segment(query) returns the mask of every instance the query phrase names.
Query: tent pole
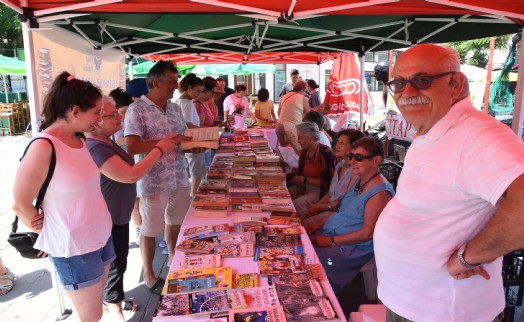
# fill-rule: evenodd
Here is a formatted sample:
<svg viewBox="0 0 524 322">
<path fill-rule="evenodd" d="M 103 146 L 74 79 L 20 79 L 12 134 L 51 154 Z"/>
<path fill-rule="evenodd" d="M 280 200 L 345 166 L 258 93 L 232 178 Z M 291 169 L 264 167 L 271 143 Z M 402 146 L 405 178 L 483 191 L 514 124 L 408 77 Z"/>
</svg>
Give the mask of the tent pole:
<svg viewBox="0 0 524 322">
<path fill-rule="evenodd" d="M 488 69 L 487 73 L 485 90 L 484 97 L 484 107 L 483 111 L 488 114 L 489 101 L 491 82 L 492 67 L 494 50 L 495 42 L 495 37 L 490 37 L 489 57 L 488 60 Z"/>
<path fill-rule="evenodd" d="M 364 72 L 365 64 L 365 54 L 366 53 L 362 52 L 359 54 L 360 62 L 360 76 L 361 74 L 360 82 L 360 128 L 363 133 L 364 131 L 364 112 L 365 108 L 364 104 L 365 100 L 364 99 L 366 82 L 365 77 L 365 70 Z"/>
<path fill-rule="evenodd" d="M 524 55 L 521 50 L 519 57 L 518 77 L 517 82 L 517 87 L 515 96 L 514 111 L 513 117 L 512 128 L 519 138 L 522 137 L 522 133 L 524 120 L 524 90 L 522 84 L 524 84 L 524 70 L 523 66 L 524 62 Z M 521 49 L 523 40 L 522 36 L 524 36 L 524 27 L 521 32 Z"/>
<path fill-rule="evenodd" d="M 22 22 L 22 28 L 23 40 L 25 56 L 26 70 L 27 92 L 29 104 L 32 134 L 34 137 L 37 133 L 40 125 L 41 105 L 38 93 L 37 84 L 37 80 L 36 63 L 32 31 L 30 29 L 30 19 L 25 22 Z"/>
</svg>

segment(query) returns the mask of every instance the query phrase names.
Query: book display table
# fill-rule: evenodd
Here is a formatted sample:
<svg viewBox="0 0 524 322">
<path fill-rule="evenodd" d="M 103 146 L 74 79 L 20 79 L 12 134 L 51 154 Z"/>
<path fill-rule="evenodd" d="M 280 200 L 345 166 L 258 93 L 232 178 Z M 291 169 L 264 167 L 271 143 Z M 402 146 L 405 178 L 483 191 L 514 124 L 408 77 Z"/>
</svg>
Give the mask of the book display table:
<svg viewBox="0 0 524 322">
<path fill-rule="evenodd" d="M 195 208 L 191 207 L 187 213 L 181 228 L 181 232 L 178 237 L 177 245 L 179 245 L 188 238 L 183 235 L 187 228 L 198 227 L 202 227 L 208 225 L 217 225 L 228 224 L 230 228 L 249 217 L 259 217 L 269 218 L 272 211 L 249 212 L 231 211 L 231 203 L 228 208 L 228 213 L 227 217 L 221 218 L 214 218 L 195 216 Z M 325 319 L 325 321 L 346 321 L 346 318 L 330 285 L 309 238 L 309 237 L 302 226 L 296 226 L 301 233 L 300 238 L 304 252 L 303 262 L 305 265 L 312 264 L 317 264 L 320 272 L 320 283 L 334 310 L 338 319 Z M 259 273 L 259 263 L 252 257 L 222 257 L 220 267 L 231 267 L 233 272 L 233 277 L 237 274 Z M 160 316 L 154 318 L 154 321 L 218 321 L 223 322 L 227 321 L 227 317 L 212 317 L 208 314 L 202 315 L 187 315 L 174 317 Z M 196 255 L 194 253 L 184 252 L 177 250 L 171 263 L 170 272 L 181 269 L 182 265 L 185 261 L 186 256 Z M 267 276 L 258 275 L 258 287 L 266 287 L 269 285 Z M 278 319 L 268 319 L 269 320 L 283 322 Z M 169 274 L 166 280 L 166 285 L 169 281 Z"/>
</svg>

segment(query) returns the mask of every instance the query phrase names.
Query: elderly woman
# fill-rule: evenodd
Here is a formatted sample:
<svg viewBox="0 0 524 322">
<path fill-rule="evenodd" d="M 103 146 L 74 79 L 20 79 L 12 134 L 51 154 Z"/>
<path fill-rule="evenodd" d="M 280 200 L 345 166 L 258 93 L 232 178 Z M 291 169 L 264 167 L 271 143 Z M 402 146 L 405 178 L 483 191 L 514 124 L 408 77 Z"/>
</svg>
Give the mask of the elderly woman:
<svg viewBox="0 0 524 322">
<path fill-rule="evenodd" d="M 301 123 L 304 116 L 310 109 L 307 99 L 305 95 L 306 91 L 306 82 L 302 81 L 296 81 L 293 86 L 293 91 L 286 94 L 281 98 L 277 113 L 279 119 L 276 125 L 276 134 L 280 145 L 284 147 L 290 145 L 294 147 L 298 154 L 301 148 L 297 144 L 296 130 L 295 126 Z"/>
<path fill-rule="evenodd" d="M 309 206 L 317 202 L 328 193 L 335 167 L 335 156 L 331 148 L 319 143 L 320 132 L 318 127 L 315 123 L 309 122 L 305 122 L 296 126 L 297 130 L 298 141 L 302 147 L 299 159 L 299 166 L 297 175 L 291 180 L 294 186 L 289 189 L 296 210 L 299 215 L 305 212 Z"/>
<path fill-rule="evenodd" d="M 334 173 L 328 193 L 316 203 L 312 204 L 305 212 L 305 217 L 310 218 L 313 222 L 325 219 L 326 217 L 331 215 L 339 201 L 349 190 L 355 180 L 355 176 L 352 175 L 351 164 L 348 154 L 352 152 L 352 145 L 364 136 L 361 131 L 349 129 L 350 130 L 343 130 L 338 133 L 338 140 L 335 149 L 335 155 L 338 160 L 341 160 L 335 167 Z"/>
<path fill-rule="evenodd" d="M 101 189 L 112 219 L 111 235 L 113 242 L 116 257 L 110 267 L 107 281 L 105 285 L 103 298 L 106 308 L 114 316 L 113 321 L 125 321 L 122 312 L 122 302 L 124 302 L 124 309 L 131 310 L 139 308 L 131 301 L 124 301 L 123 279 L 127 266 L 129 235 L 129 223 L 136 195 L 136 188 L 135 183 L 151 169 L 155 162 L 165 153 L 172 151 L 183 136 L 177 135 L 160 140 L 152 151 L 135 166 L 133 157 L 126 153 L 111 137 L 122 128 L 122 116 L 118 111 L 112 98 L 103 95 L 101 115 L 102 121 L 98 123 L 96 127 L 86 134 L 87 139 L 86 144 L 93 159 L 101 172 L 100 181 Z"/>
<path fill-rule="evenodd" d="M 365 137 L 355 142 L 352 146 L 352 152 L 347 156 L 351 161 L 352 174 L 358 178 L 338 204 L 333 214 L 321 222 L 314 223 L 307 219 L 304 225 L 306 230 L 311 233 L 319 229 L 311 238 L 318 256 L 326 272 L 328 278 L 335 292 L 343 290 L 353 279 L 358 273 L 363 265 L 373 257 L 373 243 L 372 238 L 375 225 L 381 212 L 394 195 L 393 186 L 380 174 L 379 167 L 383 159 L 384 151 L 381 140 L 375 138 Z"/>
</svg>

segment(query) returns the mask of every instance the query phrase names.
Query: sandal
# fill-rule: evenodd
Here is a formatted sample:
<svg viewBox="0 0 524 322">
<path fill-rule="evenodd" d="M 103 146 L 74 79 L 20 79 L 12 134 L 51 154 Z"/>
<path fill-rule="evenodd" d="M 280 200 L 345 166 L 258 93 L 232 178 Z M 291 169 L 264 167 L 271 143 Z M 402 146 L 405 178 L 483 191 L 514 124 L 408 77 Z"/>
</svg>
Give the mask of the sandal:
<svg viewBox="0 0 524 322">
<path fill-rule="evenodd" d="M 0 296 L 2 296 L 8 293 L 12 290 L 14 283 L 13 284 L 12 280 L 10 284 L 0 284 Z"/>
<path fill-rule="evenodd" d="M 6 271 L 4 275 L 0 275 L 0 279 L 1 279 L 5 278 L 10 280 L 13 281 L 14 281 L 15 276 L 14 275 L 6 266 Z"/>
<path fill-rule="evenodd" d="M 121 308 L 125 311 L 128 311 L 135 312 L 139 310 L 139 305 L 131 300 L 124 300 L 123 303 L 123 308 Z"/>
</svg>

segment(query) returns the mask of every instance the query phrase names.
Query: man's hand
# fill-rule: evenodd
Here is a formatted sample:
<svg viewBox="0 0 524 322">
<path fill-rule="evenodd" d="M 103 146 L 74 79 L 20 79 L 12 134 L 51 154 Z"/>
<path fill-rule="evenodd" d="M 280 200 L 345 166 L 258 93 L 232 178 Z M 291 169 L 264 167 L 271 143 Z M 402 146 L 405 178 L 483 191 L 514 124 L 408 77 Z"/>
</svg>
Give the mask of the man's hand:
<svg viewBox="0 0 524 322">
<path fill-rule="evenodd" d="M 452 254 L 447 263 L 447 268 L 449 275 L 455 279 L 465 279 L 470 277 L 474 275 L 481 275 L 484 279 L 489 280 L 490 276 L 488 272 L 481 266 L 477 267 L 473 269 L 468 269 L 462 266 L 458 258 L 458 250 Z"/>
<path fill-rule="evenodd" d="M 311 240 L 313 244 L 319 247 L 327 247 L 331 246 L 331 236 L 315 235 L 317 236 L 313 236 Z"/>
</svg>

